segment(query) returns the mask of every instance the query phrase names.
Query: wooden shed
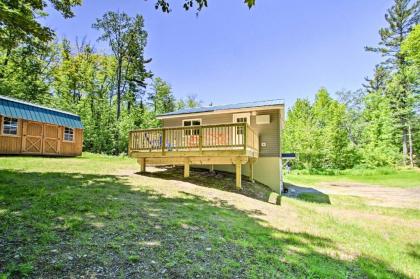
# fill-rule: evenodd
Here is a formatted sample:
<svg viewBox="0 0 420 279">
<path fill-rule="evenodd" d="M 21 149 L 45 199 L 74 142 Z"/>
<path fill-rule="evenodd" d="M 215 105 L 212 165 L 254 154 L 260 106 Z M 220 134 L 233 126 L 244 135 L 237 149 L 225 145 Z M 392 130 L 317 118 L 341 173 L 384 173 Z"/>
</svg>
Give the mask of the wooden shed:
<svg viewBox="0 0 420 279">
<path fill-rule="evenodd" d="M 20 154 L 37 155 L 60 156 L 78 156 L 82 154 L 83 138 L 83 127 L 79 116 L 71 113 L 38 105 L 7 97 L 0 95 L 0 154 Z"/>
</svg>

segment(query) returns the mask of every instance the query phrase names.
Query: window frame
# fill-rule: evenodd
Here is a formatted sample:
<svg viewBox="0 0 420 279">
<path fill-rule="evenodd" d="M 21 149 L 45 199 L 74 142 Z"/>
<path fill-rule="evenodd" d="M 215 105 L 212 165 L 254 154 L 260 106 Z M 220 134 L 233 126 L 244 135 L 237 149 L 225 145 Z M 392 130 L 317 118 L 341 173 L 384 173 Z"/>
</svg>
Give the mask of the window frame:
<svg viewBox="0 0 420 279">
<path fill-rule="evenodd" d="M 232 118 L 233 123 L 246 123 L 244 122 L 237 122 L 237 119 L 240 118 L 247 118 L 247 122 L 245 122 L 249 125 L 251 125 L 251 113 L 249 112 L 245 112 L 247 113 L 237 113 L 233 114 L 233 120 Z"/>
<path fill-rule="evenodd" d="M 198 118 L 194 119 L 186 119 L 182 120 L 182 127 L 193 127 L 202 126 L 202 120 L 201 118 Z M 186 136 L 198 136 L 199 134 L 199 129 L 196 129 L 193 128 L 189 129 L 185 129 L 183 135 Z M 196 121 L 200 122 L 200 125 L 192 125 L 192 124 L 195 120 Z M 191 124 L 190 126 L 185 126 L 185 122 L 191 122 Z M 194 132 L 197 131 L 198 131 L 198 133 Z"/>
<path fill-rule="evenodd" d="M 247 123 L 247 125 L 251 125 L 251 113 L 249 112 L 245 112 L 247 113 L 237 113 L 233 114 L 233 123 Z M 242 135 L 244 134 L 244 130 L 243 127 L 236 127 L 236 135 Z M 238 122 L 237 120 L 242 118 L 246 118 L 247 121 L 245 122 Z"/>
<path fill-rule="evenodd" d="M 73 128 L 67 127 L 63 127 L 63 142 L 65 142 L 74 143 L 75 139 L 75 129 Z M 72 130 L 72 140 L 67 140 L 66 137 L 66 129 L 68 129 Z"/>
<path fill-rule="evenodd" d="M 1 133 L 2 136 L 13 137 L 20 137 L 20 119 L 18 118 L 13 117 L 1 116 L 1 121 L 0 125 Z M 16 119 L 16 134 L 10 134 L 4 133 L 4 123 L 6 118 L 12 119 Z"/>
</svg>

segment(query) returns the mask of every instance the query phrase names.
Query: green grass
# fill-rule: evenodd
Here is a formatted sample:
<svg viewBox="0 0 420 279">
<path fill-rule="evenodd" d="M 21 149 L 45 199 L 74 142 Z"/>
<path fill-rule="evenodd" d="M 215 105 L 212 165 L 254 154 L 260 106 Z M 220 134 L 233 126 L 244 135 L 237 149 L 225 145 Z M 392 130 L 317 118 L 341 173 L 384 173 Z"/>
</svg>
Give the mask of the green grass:
<svg viewBox="0 0 420 279">
<path fill-rule="evenodd" d="M 420 210 L 372 206 L 364 198 L 347 196 L 328 196 L 328 203 L 322 202 L 325 197 L 306 195 L 301 199 L 283 198 L 281 207 L 243 197 L 233 201 L 237 194 L 210 188 L 210 181 L 204 189 L 183 184 L 179 185 L 171 179 L 126 175 L 138 169 L 133 159 L 85 154 L 80 158 L 48 158 L 0 157 L 0 278 L 31 277 L 41 278 L 80 277 L 202 278 L 420 278 Z M 217 195 L 217 199 L 208 198 L 208 192 Z"/>
<path fill-rule="evenodd" d="M 322 182 L 341 182 L 356 183 L 370 185 L 377 185 L 389 187 L 407 188 L 420 187 L 420 170 L 399 170 L 387 168 L 381 168 L 379 169 L 355 169 L 340 171 L 331 171 L 324 174 L 311 174 L 306 171 L 293 171 L 289 174 L 285 174 L 285 181 L 293 184 L 309 186 L 316 185 Z"/>
</svg>

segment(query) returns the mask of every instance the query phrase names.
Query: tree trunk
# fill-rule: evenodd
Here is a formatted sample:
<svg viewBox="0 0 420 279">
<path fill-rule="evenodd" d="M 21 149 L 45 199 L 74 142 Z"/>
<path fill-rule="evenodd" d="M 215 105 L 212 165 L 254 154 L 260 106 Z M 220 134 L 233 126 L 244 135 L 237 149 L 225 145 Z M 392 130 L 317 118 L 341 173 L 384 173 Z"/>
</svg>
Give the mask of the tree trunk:
<svg viewBox="0 0 420 279">
<path fill-rule="evenodd" d="M 403 127 L 402 134 L 402 141 L 403 149 L 402 147 L 403 155 L 403 165 L 406 166 L 407 164 L 407 135 L 407 131 L 406 127 Z"/>
<path fill-rule="evenodd" d="M 413 153 L 413 146 L 412 137 L 411 126 L 412 125 L 408 124 L 408 137 L 409 151 L 409 155 L 410 165 L 413 169 L 414 166 Z"/>
<path fill-rule="evenodd" d="M 117 72 L 117 113 L 116 117 L 118 121 L 119 120 L 121 112 L 121 91 L 122 73 L 122 59 L 120 58 L 118 59 Z"/>
</svg>

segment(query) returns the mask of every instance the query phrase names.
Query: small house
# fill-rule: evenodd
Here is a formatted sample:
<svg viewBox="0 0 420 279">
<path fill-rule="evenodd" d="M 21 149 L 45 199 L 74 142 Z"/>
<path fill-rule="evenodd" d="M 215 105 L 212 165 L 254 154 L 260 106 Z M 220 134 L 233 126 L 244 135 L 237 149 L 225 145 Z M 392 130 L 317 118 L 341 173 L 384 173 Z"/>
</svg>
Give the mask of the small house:
<svg viewBox="0 0 420 279">
<path fill-rule="evenodd" d="M 82 154 L 83 138 L 83 128 L 80 117 L 74 114 L 67 112 L 38 105 L 8 97 L 0 96 L 0 154 L 17 154 L 38 155 L 61 156 L 78 156 Z"/>
<path fill-rule="evenodd" d="M 240 189 L 242 175 L 248 176 L 252 181 L 256 180 L 268 186 L 277 192 L 282 191 L 281 136 L 281 131 L 284 119 L 284 102 L 280 100 L 271 100 L 246 103 L 183 109 L 157 116 L 162 122 L 162 128 L 131 131 L 129 137 L 129 155 L 137 159 L 140 165 L 141 171 L 145 171 L 145 165 L 184 165 L 184 177 L 189 177 L 190 164 L 217 170 L 221 170 L 236 173 L 236 186 Z"/>
</svg>

